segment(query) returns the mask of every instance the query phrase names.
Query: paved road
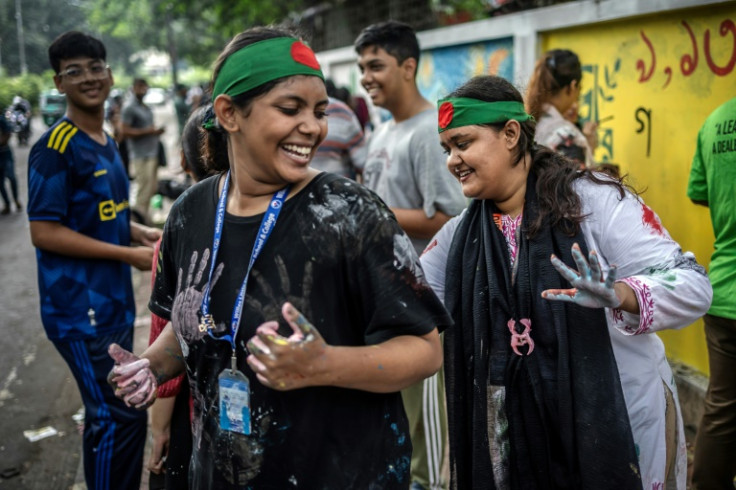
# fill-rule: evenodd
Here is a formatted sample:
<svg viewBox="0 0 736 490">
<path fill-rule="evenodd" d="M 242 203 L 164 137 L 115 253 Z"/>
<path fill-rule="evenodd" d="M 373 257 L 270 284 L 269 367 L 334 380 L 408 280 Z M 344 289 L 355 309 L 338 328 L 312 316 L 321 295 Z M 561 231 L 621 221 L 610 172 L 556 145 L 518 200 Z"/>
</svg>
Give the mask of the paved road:
<svg viewBox="0 0 736 490">
<path fill-rule="evenodd" d="M 0 472 L 18 470 L 20 475 L 0 480 L 0 489 L 67 489 L 74 479 L 80 456 L 81 438 L 71 417 L 82 406 L 76 386 L 63 360 L 46 337 L 40 321 L 35 258 L 35 251 L 30 242 L 29 228 L 26 213 L 13 211 L 10 215 L 0 216 L 0 319 L 0 426 Z M 20 189 L 20 200 L 24 205 L 27 201 L 27 162 L 29 147 L 18 147 L 14 137 L 12 143 L 16 165 L 16 174 Z M 24 438 L 23 431 L 45 427 L 54 427 L 61 434 L 33 443 Z M 37 118 L 33 120 L 33 141 L 45 129 Z"/>
<path fill-rule="evenodd" d="M 81 450 L 81 436 L 72 417 L 82 406 L 76 385 L 65 363 L 45 335 L 40 319 L 36 274 L 35 251 L 30 241 L 29 228 L 26 213 L 13 211 L 11 215 L 0 215 L 0 490 L 64 490 L 85 488 L 79 481 Z M 150 289 L 150 275 L 136 271 L 133 275 L 139 317 L 136 329 L 136 351 L 140 353 L 147 344 L 149 322 L 145 306 Z M 168 125 L 164 141 L 169 153 L 169 168 L 160 170 L 163 175 L 176 176 L 178 169 L 177 130 L 171 103 L 154 109 L 157 122 Z M 18 147 L 14 137 L 12 143 L 22 204 L 27 203 L 27 162 L 29 147 Z M 55 428 L 59 434 L 34 442 L 28 441 L 22 432 L 47 426 Z M 33 119 L 32 142 L 46 129 L 38 118 Z M 17 476 L 2 477 L 4 471 L 19 471 Z"/>
</svg>

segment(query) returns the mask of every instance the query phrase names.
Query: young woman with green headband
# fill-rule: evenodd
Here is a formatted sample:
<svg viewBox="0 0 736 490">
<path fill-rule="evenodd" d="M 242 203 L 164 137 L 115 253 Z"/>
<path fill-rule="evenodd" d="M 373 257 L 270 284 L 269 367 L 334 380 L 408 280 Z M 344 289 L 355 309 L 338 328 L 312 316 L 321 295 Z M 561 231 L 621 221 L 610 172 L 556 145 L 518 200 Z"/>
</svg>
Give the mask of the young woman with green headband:
<svg viewBox="0 0 736 490">
<path fill-rule="evenodd" d="M 284 31 L 257 27 L 235 37 L 216 61 L 213 80 L 214 113 L 205 126 L 210 132 L 207 149 L 219 174 L 194 185 L 174 204 L 165 227 L 157 275 L 149 306 L 153 312 L 173 322 L 140 357 L 111 346 L 117 364 L 110 377 L 120 397 L 141 409 L 150 403 L 155 385 L 186 369 L 193 399 L 193 452 L 190 468 L 190 487 L 200 489 L 263 488 L 407 488 L 409 481 L 411 446 L 399 390 L 439 370 L 442 359 L 438 330 L 452 323 L 446 311 L 425 280 L 410 241 L 386 206 L 373 194 L 351 180 L 310 169 L 309 163 L 326 132 L 325 108 L 328 102 L 323 77 L 313 51 Z"/>
<path fill-rule="evenodd" d="M 708 309 L 712 293 L 704 269 L 669 236 L 654 212 L 617 180 L 584 169 L 557 153 L 534 144 L 535 120 L 525 112 L 521 95 L 510 83 L 499 77 L 476 77 L 439 102 L 439 132 L 449 171 L 457 177 L 471 203 L 464 213 L 448 222 L 434 238 L 420 259 L 428 280 L 450 311 L 456 325 L 446 331 L 444 341 L 452 489 L 622 489 L 685 488 L 686 470 L 685 443 L 673 377 L 660 340 L 653 332 L 689 325 Z"/>
</svg>

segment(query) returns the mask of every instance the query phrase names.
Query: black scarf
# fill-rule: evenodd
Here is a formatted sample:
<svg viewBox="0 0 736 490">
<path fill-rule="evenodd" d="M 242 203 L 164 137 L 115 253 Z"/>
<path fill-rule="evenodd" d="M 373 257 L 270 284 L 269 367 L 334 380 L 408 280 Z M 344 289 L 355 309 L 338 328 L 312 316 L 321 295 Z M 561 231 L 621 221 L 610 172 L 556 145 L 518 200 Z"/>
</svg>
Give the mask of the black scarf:
<svg viewBox="0 0 736 490">
<path fill-rule="evenodd" d="M 576 268 L 571 253 L 572 243 L 578 243 L 587 258 L 586 244 L 581 231 L 572 238 L 546 224 L 531 240 L 524 231 L 537 215 L 536 177 L 531 172 L 528 180 L 516 262 L 512 273 L 506 240 L 493 221 L 493 213 L 501 213 L 491 201 L 473 201 L 456 231 L 448 257 L 446 280 L 446 305 L 454 320 L 456 327 L 446 330 L 444 342 L 452 489 L 495 489 L 489 448 L 487 387 L 491 385 L 505 386 L 505 407 L 509 428 L 509 486 L 513 489 L 641 489 L 636 451 L 603 309 L 584 308 L 570 303 L 553 302 L 540 298 L 543 289 L 571 287 L 551 265 L 550 257 L 553 253 L 569 266 Z M 531 319 L 530 335 L 535 344 L 531 355 L 527 345 L 520 347 L 521 357 L 510 348 L 511 334 L 507 325 L 510 318 L 516 321 L 516 332 L 522 333 L 521 319 Z"/>
</svg>

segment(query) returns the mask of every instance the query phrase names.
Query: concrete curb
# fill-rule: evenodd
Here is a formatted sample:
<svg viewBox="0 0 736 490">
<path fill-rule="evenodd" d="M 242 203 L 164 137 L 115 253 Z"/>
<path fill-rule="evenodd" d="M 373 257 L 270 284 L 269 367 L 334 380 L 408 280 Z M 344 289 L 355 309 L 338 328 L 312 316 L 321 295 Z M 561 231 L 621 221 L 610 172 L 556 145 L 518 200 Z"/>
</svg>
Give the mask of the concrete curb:
<svg viewBox="0 0 736 490">
<path fill-rule="evenodd" d="M 705 394 L 708 386 L 708 377 L 704 374 L 680 362 L 669 359 L 669 361 L 672 367 L 678 392 L 685 429 L 685 434 L 688 441 L 692 442 L 696 434 L 698 425 L 703 413 L 703 407 Z"/>
</svg>

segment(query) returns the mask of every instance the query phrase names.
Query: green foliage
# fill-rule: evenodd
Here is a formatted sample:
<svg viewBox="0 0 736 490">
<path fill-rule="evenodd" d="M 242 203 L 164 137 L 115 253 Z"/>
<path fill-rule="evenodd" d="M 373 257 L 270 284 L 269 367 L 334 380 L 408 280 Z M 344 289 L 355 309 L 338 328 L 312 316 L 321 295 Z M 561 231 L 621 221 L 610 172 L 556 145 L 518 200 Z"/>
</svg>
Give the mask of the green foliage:
<svg viewBox="0 0 736 490">
<path fill-rule="evenodd" d="M 325 2 L 322 0 L 273 0 L 267 1 L 257 0 L 158 0 L 159 10 L 163 12 L 168 11 L 173 18 L 184 20 L 188 23 L 203 18 L 208 18 L 216 27 L 218 37 L 228 39 L 234 35 L 250 27 L 258 25 L 265 25 L 282 22 L 293 14 Z"/>
<path fill-rule="evenodd" d="M 189 3 L 176 0 L 131 0 L 124 2 L 117 0 L 84 0 L 84 9 L 91 25 L 101 34 L 109 53 L 108 61 L 114 60 L 116 68 L 121 68 L 130 74 L 139 72 L 139 68 L 130 61 L 133 53 L 151 48 L 158 49 L 187 62 L 195 64 L 209 65 L 224 45 L 227 39 L 218 25 L 216 14 L 207 4 L 217 3 L 207 0 Z M 169 86 L 172 80 L 160 83 Z"/>
<path fill-rule="evenodd" d="M 214 61 L 217 55 L 224 47 L 231 36 L 225 34 L 219 27 L 219 21 L 214 11 L 202 11 L 199 15 L 192 17 L 183 16 L 172 20 L 171 25 L 178 52 L 179 59 L 194 65 L 203 66 L 209 68 Z"/>
<path fill-rule="evenodd" d="M 193 66 L 179 72 L 179 83 L 186 85 L 188 87 L 195 85 L 199 85 L 210 80 L 211 76 L 211 70 L 207 67 L 197 67 Z M 150 87 L 158 87 L 166 89 L 172 88 L 171 76 L 167 75 L 162 75 L 160 76 L 150 77 L 146 78 L 149 83 Z"/>
<path fill-rule="evenodd" d="M 209 66 L 207 67 L 192 66 L 190 69 L 183 71 L 180 75 L 180 83 L 181 83 L 190 87 L 194 85 L 199 85 L 210 81 L 212 75 L 212 71 Z"/>
<path fill-rule="evenodd" d="M 0 77 L 0 108 L 4 108 L 10 105 L 14 96 L 19 95 L 29 101 L 32 105 L 34 109 L 38 107 L 40 93 L 43 89 L 54 87 L 51 76 L 28 74 L 24 76 L 6 77 Z"/>
<path fill-rule="evenodd" d="M 147 0 L 130 0 L 123 2 L 106 0 L 86 1 L 86 10 L 88 20 L 95 28 L 113 38 L 122 39 L 132 39 L 140 36 L 160 33 L 154 31 L 148 32 L 152 15 L 151 3 Z M 160 41 L 160 36 L 155 35 L 153 39 L 146 39 L 147 44 L 157 45 Z"/>
<path fill-rule="evenodd" d="M 72 29 L 90 33 L 104 42 L 108 52 L 107 60 L 118 78 L 124 73 L 134 74 L 139 68 L 130 58 L 135 52 L 153 48 L 173 54 L 186 65 L 197 65 L 209 68 L 218 54 L 233 35 L 251 26 L 280 22 L 299 12 L 323 2 L 323 0 L 75 0 L 21 0 L 26 64 L 30 73 L 40 73 L 48 68 L 47 51 L 49 45 L 59 34 Z M 12 0 L 0 0 L 0 32 L 2 36 L 2 61 L 5 74 L 16 75 L 20 73 L 20 58 L 16 22 L 16 2 Z"/>
<path fill-rule="evenodd" d="M 266 2 L 259 0 L 241 1 L 236 2 L 228 1 L 212 2 L 214 11 L 217 16 L 220 26 L 223 30 L 230 37 L 249 27 L 257 25 L 267 25 L 284 21 L 291 15 L 299 13 L 309 7 L 315 6 L 322 2 L 305 0 L 273 0 Z M 184 2 L 194 4 L 200 3 L 196 0 L 190 0 Z"/>
<path fill-rule="evenodd" d="M 114 83 L 113 88 L 125 91 L 129 89 L 132 86 L 133 76 L 126 73 L 121 70 L 117 71 L 113 71 Z"/>
<path fill-rule="evenodd" d="M 79 6 L 84 0 L 23 0 L 18 3 L 23 24 L 23 44 L 27 68 L 30 73 L 40 73 L 49 68 L 47 53 L 48 47 L 59 34 L 72 29 L 87 31 L 88 27 L 84 11 Z M 5 74 L 16 75 L 21 73 L 19 42 L 16 18 L 16 2 L 11 0 L 0 0 L 0 34 L 2 38 L 2 61 Z"/>
<path fill-rule="evenodd" d="M 463 22 L 482 19 L 488 17 L 491 1 L 465 0 L 432 0 L 431 4 L 434 11 L 440 15 L 440 21 L 452 19 Z"/>
</svg>

